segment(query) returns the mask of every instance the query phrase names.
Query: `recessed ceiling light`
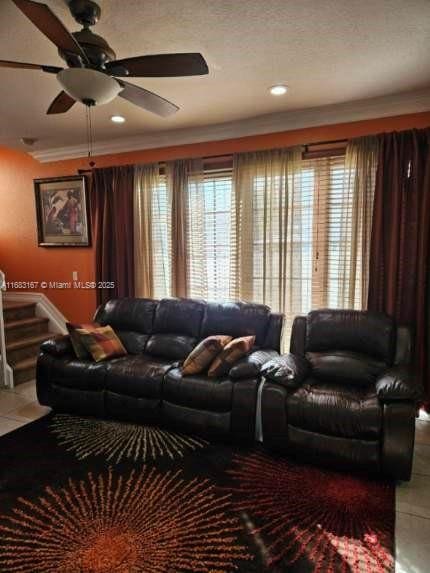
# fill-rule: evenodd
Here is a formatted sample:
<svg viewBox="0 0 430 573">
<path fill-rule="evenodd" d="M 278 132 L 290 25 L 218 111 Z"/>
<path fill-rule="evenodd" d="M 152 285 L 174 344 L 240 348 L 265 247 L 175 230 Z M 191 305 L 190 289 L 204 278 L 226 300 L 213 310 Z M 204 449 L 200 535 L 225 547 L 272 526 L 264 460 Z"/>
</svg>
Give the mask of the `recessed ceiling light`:
<svg viewBox="0 0 430 573">
<path fill-rule="evenodd" d="M 283 85 L 275 85 L 270 88 L 270 93 L 273 95 L 284 95 L 287 91 L 287 86 Z"/>
<path fill-rule="evenodd" d="M 115 115 L 111 117 L 111 121 L 115 123 L 124 123 L 126 121 L 124 117 L 119 115 Z"/>
</svg>

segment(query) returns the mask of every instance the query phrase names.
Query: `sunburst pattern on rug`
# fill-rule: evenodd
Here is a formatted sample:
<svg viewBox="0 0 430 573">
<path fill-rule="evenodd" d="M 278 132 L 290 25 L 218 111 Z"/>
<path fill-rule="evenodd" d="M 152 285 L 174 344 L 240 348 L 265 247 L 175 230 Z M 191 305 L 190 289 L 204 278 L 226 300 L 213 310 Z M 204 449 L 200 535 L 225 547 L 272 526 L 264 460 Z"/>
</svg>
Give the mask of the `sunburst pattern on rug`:
<svg viewBox="0 0 430 573">
<path fill-rule="evenodd" d="M 51 422 L 51 430 L 57 435 L 59 444 L 65 446 L 68 451 L 74 452 L 77 458 L 81 460 L 93 455 L 104 455 L 108 461 L 118 463 L 125 459 L 142 462 L 164 456 L 172 459 L 184 456 L 187 451 L 192 451 L 207 446 L 208 442 L 198 438 L 179 434 L 155 427 L 93 418 L 85 418 L 63 414 L 57 414 Z"/>
<path fill-rule="evenodd" d="M 151 573 L 212 572 L 221 573 L 238 570 L 238 561 L 250 558 L 245 548 L 238 543 L 237 534 L 240 528 L 238 520 L 229 516 L 230 495 L 217 495 L 210 481 L 196 478 L 188 482 L 183 479 L 180 471 L 161 474 L 154 470 L 133 471 L 126 476 L 118 475 L 110 468 L 107 473 L 94 476 L 90 473 L 80 482 L 69 479 L 67 487 L 56 489 L 47 486 L 43 495 L 35 501 L 19 497 L 17 506 L 6 516 L 0 516 L 0 571 L 6 573 L 18 571 L 22 573 Z"/>
<path fill-rule="evenodd" d="M 256 524 L 252 532 L 255 543 L 268 567 L 281 563 L 288 567 L 303 557 L 312 564 L 314 573 L 334 573 L 338 572 L 361 573 L 387 573 L 393 571 L 394 565 L 391 544 L 394 524 L 391 509 L 393 505 L 393 486 L 307 466 L 294 464 L 285 459 L 274 459 L 260 452 L 246 456 L 235 456 L 233 468 L 229 472 L 236 484 L 228 490 L 235 493 L 234 507 L 248 517 L 248 522 Z"/>
</svg>

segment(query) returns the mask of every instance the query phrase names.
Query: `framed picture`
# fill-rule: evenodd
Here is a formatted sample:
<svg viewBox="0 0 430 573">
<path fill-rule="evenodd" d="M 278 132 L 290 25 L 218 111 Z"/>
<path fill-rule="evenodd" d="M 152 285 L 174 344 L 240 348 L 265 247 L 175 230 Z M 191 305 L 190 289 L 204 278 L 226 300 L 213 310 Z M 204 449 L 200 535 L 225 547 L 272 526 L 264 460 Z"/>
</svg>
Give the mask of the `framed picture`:
<svg viewBox="0 0 430 573">
<path fill-rule="evenodd" d="M 89 202 L 85 176 L 79 175 L 65 177 L 34 180 L 38 236 L 38 245 L 45 247 L 55 246 L 60 247 L 72 246 L 77 247 L 90 246 L 91 240 L 90 229 Z"/>
</svg>

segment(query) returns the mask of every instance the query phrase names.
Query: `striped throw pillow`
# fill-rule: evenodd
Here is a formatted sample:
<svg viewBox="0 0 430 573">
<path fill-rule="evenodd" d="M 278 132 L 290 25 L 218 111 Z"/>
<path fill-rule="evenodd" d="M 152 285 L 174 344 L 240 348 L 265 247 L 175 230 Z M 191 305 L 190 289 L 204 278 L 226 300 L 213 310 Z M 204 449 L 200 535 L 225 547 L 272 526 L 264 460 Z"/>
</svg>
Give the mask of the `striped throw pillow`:
<svg viewBox="0 0 430 573">
<path fill-rule="evenodd" d="M 182 370 L 182 375 L 189 375 L 198 374 L 206 370 L 213 360 L 232 339 L 232 336 L 220 335 L 214 335 L 206 338 L 199 343 L 191 352 L 187 357 L 184 362 Z"/>
<path fill-rule="evenodd" d="M 86 331 L 90 332 L 100 327 L 100 324 L 96 323 L 80 324 L 74 324 L 67 322 L 66 325 L 70 337 L 71 343 L 77 358 L 82 359 L 86 359 L 91 358 L 90 354 L 87 350 L 82 342 L 79 334 L 76 329 L 83 329 Z"/>
<path fill-rule="evenodd" d="M 126 350 L 118 337 L 110 326 L 104 326 L 93 330 L 77 329 L 76 330 L 80 337 L 83 344 L 92 357 L 95 362 L 99 362 L 108 359 L 116 357 L 123 356 L 127 354 Z"/>
<path fill-rule="evenodd" d="M 247 336 L 234 339 L 225 346 L 212 363 L 208 371 L 208 376 L 213 378 L 223 376 L 227 374 L 234 363 L 247 354 L 253 347 L 255 340 L 255 336 Z"/>
</svg>

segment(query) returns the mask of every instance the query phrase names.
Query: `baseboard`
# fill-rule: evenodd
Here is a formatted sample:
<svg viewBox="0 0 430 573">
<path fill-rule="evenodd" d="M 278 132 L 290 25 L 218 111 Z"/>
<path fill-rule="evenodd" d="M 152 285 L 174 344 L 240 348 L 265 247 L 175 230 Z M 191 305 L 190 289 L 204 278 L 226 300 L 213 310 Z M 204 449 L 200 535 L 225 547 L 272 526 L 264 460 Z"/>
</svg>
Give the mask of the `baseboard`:
<svg viewBox="0 0 430 573">
<path fill-rule="evenodd" d="M 9 364 L 6 364 L 6 367 L 5 378 L 3 386 L 2 385 L 2 380 L 0 375 L 0 388 L 4 387 L 5 388 L 13 389 L 14 385 L 13 378 L 13 371 Z M 0 355 L 0 368 L 2 368 L 2 358 Z"/>
<path fill-rule="evenodd" d="M 17 292 L 6 292 L 3 295 L 3 299 L 6 301 L 27 302 L 36 303 L 36 316 L 47 318 L 49 319 L 49 331 L 57 334 L 67 334 L 66 324 L 67 320 L 64 316 L 45 294 L 41 293 Z"/>
</svg>

